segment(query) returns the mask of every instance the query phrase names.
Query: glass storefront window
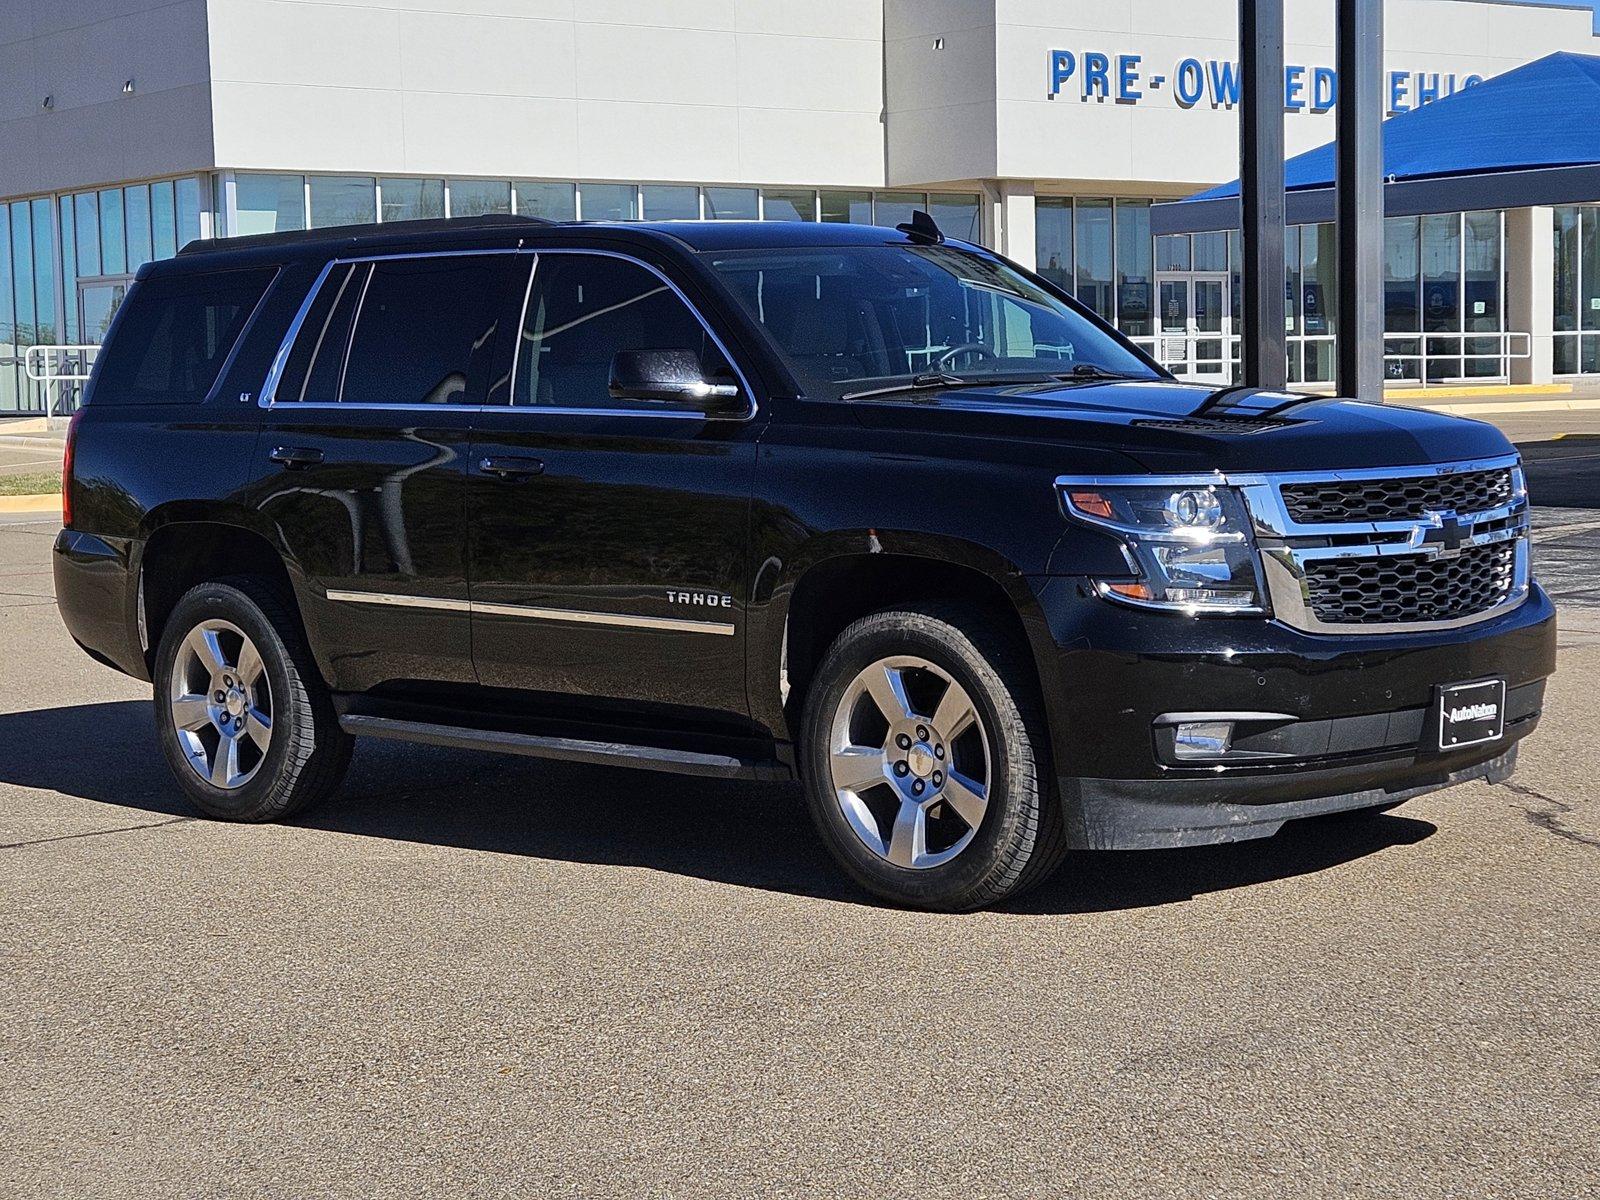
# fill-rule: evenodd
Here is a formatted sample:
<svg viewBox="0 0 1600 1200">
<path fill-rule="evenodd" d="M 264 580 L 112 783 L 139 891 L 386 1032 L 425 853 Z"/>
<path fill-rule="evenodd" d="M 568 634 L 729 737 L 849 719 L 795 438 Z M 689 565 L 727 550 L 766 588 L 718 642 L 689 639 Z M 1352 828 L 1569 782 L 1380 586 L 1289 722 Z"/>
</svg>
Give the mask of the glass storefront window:
<svg viewBox="0 0 1600 1200">
<path fill-rule="evenodd" d="M 1579 240 L 1580 210 L 1575 206 L 1561 206 L 1553 209 L 1553 290 L 1553 330 L 1558 334 L 1578 329 L 1579 299 Z M 1578 368 L 1577 338 L 1556 336 L 1554 340 L 1554 374 L 1575 374 Z"/>
<path fill-rule="evenodd" d="M 1337 256 L 1333 226 L 1327 223 L 1300 227 L 1301 243 L 1300 273 L 1302 331 L 1307 339 L 1304 345 L 1302 381 L 1307 382 L 1330 382 L 1334 379 L 1335 347 L 1330 335 L 1336 334 L 1337 292 L 1336 266 Z"/>
<path fill-rule="evenodd" d="M 379 217 L 382 222 L 440 218 L 444 216 L 444 181 L 440 179 L 420 179 L 393 177 L 383 177 L 378 180 L 379 202 Z"/>
<path fill-rule="evenodd" d="M 1112 203 L 1110 199 L 1079 198 L 1076 202 L 1074 219 L 1076 284 L 1075 292 L 1078 299 L 1108 321 L 1114 320 L 1114 299 L 1112 291 L 1113 225 Z"/>
<path fill-rule="evenodd" d="M 633 185 L 621 184 L 595 184 L 581 184 L 580 194 L 582 219 L 589 221 L 597 220 L 628 221 L 636 220 L 638 216 L 636 189 Z"/>
<path fill-rule="evenodd" d="M 1286 293 L 1285 298 L 1285 330 L 1291 339 L 1298 337 L 1304 330 L 1301 314 L 1301 239 L 1294 235 L 1298 227 L 1291 227 L 1286 231 L 1285 260 Z M 1298 383 L 1302 381 L 1303 356 L 1294 352 L 1294 342 L 1288 355 L 1287 376 L 1289 382 Z"/>
<path fill-rule="evenodd" d="M 1420 287 L 1420 223 L 1418 217 L 1390 217 L 1384 223 L 1384 328 L 1387 333 L 1412 333 L 1421 330 Z M 1385 354 L 1408 356 L 1385 360 L 1385 378 L 1417 380 L 1421 377 L 1420 340 L 1413 338 L 1399 339 L 1388 337 L 1385 341 Z"/>
<path fill-rule="evenodd" d="M 841 223 L 872 224 L 872 196 L 869 191 L 824 191 L 819 194 L 821 217 L 822 222 Z"/>
<path fill-rule="evenodd" d="M 157 259 L 174 256 L 177 248 L 174 188 L 171 180 L 151 184 L 152 250 Z"/>
<path fill-rule="evenodd" d="M 1499 211 L 1467 212 L 1463 216 L 1463 320 L 1466 333 L 1497 331 L 1503 328 L 1503 274 L 1501 262 L 1501 215 Z M 1468 376 L 1494 376 L 1502 373 L 1499 338 L 1466 338 L 1462 370 Z"/>
<path fill-rule="evenodd" d="M 308 178 L 310 227 L 317 228 L 374 223 L 377 219 L 375 180 L 371 177 L 312 176 Z"/>
<path fill-rule="evenodd" d="M 1191 246 L 1190 235 L 1184 234 L 1162 235 L 1155 239 L 1156 247 L 1155 252 L 1157 269 L 1164 272 L 1177 271 L 1187 271 L 1191 269 Z"/>
<path fill-rule="evenodd" d="M 978 195 L 965 193 L 929 193 L 927 210 L 946 236 L 970 242 L 980 242 L 982 236 L 981 209 Z"/>
<path fill-rule="evenodd" d="M 926 208 L 927 198 L 924 193 L 912 192 L 887 191 L 877 193 L 874 208 L 874 223 L 880 227 L 892 228 L 900 224 L 910 222 L 913 213 L 917 210 Z"/>
<path fill-rule="evenodd" d="M 1427 214 L 1421 221 L 1422 297 L 1422 321 L 1424 333 L 1459 333 L 1461 329 L 1460 214 Z M 1428 380 L 1434 381 L 1460 377 L 1460 339 L 1456 337 L 1425 337 L 1423 346 Z"/>
<path fill-rule="evenodd" d="M 154 257 L 152 236 L 150 190 L 148 185 L 127 186 L 124 190 L 124 207 L 127 235 L 127 249 L 128 271 L 133 272 Z"/>
<path fill-rule="evenodd" d="M 1115 204 L 1117 303 L 1117 323 L 1120 330 L 1131 337 L 1149 336 L 1153 331 L 1152 304 L 1153 270 L 1153 245 L 1150 220 L 1150 205 L 1148 200 L 1117 200 Z"/>
<path fill-rule="evenodd" d="M 177 241 L 180 248 L 189 242 L 198 239 L 201 235 L 199 181 L 192 176 L 175 180 L 175 200 L 177 231 Z"/>
<path fill-rule="evenodd" d="M 79 342 L 76 306 L 74 300 L 76 293 L 77 263 L 73 197 L 61 196 L 59 202 L 59 218 L 61 230 L 62 259 L 64 288 L 66 294 L 64 340 L 67 344 L 75 344 Z"/>
<path fill-rule="evenodd" d="M 33 236 L 33 258 L 35 266 L 35 286 L 36 342 L 40 344 L 55 344 L 59 342 L 56 325 L 56 279 L 53 225 L 53 204 L 49 198 L 37 198 L 31 202 L 31 220 Z"/>
<path fill-rule="evenodd" d="M 124 274 L 127 270 L 126 248 L 123 210 L 123 195 L 120 188 L 100 191 L 99 200 L 102 273 L 109 275 Z"/>
<path fill-rule="evenodd" d="M 455 217 L 507 214 L 511 213 L 511 186 L 509 181 L 493 180 L 451 180 L 448 185 L 448 210 L 450 216 Z"/>
<path fill-rule="evenodd" d="M 0 203 L 0 358 L 14 359 L 19 355 L 14 296 L 14 273 L 12 263 L 9 207 Z M 22 373 L 20 363 L 0 364 L 0 412 L 17 412 L 22 410 Z"/>
<path fill-rule="evenodd" d="M 808 222 L 816 220 L 816 193 L 809 190 L 768 189 L 764 191 L 762 203 L 763 219 L 770 221 L 803 221 Z"/>
<path fill-rule="evenodd" d="M 1226 272 L 1229 268 L 1229 251 L 1227 234 L 1222 232 L 1195 234 L 1192 242 L 1193 270 L 1203 272 Z"/>
<path fill-rule="evenodd" d="M 74 198 L 76 235 L 80 273 L 85 276 L 97 276 L 101 274 L 98 213 L 98 194 L 91 192 L 77 194 Z"/>
<path fill-rule="evenodd" d="M 303 176 L 297 175 L 239 174 L 235 180 L 236 233 L 242 235 L 306 229 Z M 194 181 L 180 181 L 179 198 L 180 247 L 186 239 L 182 234 L 182 183 Z M 198 192 L 196 188 L 194 199 L 196 216 L 198 212 Z"/>
<path fill-rule="evenodd" d="M 700 216 L 699 188 L 691 186 L 663 185 L 646 185 L 641 189 L 642 211 L 644 219 L 652 221 L 685 220 L 698 220 Z"/>
<path fill-rule="evenodd" d="M 707 187 L 704 191 L 706 217 L 711 219 L 754 220 L 759 219 L 759 201 L 756 188 Z"/>
<path fill-rule="evenodd" d="M 514 185 L 517 214 L 532 216 L 554 221 L 576 220 L 576 185 L 571 183 L 543 182 L 519 182 Z"/>
<path fill-rule="evenodd" d="M 1064 197 L 1041 197 L 1036 199 L 1035 212 L 1035 260 L 1038 273 L 1069 293 L 1073 291 L 1073 216 L 1072 199 Z"/>
<path fill-rule="evenodd" d="M 14 324 L 15 332 L 13 343 L 18 346 L 34 344 L 36 306 L 32 244 L 32 229 L 31 206 L 26 200 L 10 204 L 10 241 L 13 281 Z"/>
</svg>

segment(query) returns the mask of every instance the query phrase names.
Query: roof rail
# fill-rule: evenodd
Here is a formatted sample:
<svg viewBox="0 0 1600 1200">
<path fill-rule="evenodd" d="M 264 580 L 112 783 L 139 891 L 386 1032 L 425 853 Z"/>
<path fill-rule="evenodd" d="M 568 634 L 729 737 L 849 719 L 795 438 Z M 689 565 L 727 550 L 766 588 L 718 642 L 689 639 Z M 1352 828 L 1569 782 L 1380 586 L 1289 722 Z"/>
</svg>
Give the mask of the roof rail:
<svg viewBox="0 0 1600 1200">
<path fill-rule="evenodd" d="M 413 233 L 438 232 L 530 225 L 547 226 L 560 223 L 533 216 L 506 214 L 490 214 L 468 217 L 428 218 L 382 223 L 368 223 L 190 241 L 179 251 L 181 255 L 355 239 L 400 236 Z"/>
</svg>

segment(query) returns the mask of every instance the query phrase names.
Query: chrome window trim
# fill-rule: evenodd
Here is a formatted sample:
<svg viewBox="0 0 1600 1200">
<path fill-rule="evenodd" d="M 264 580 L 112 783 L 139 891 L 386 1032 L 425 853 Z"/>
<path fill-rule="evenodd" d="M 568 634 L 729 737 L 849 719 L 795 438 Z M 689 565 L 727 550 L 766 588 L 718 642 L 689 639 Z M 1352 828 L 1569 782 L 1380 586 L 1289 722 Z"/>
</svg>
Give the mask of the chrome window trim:
<svg viewBox="0 0 1600 1200">
<path fill-rule="evenodd" d="M 393 410 L 474 411 L 501 406 L 471 405 L 436 405 L 420 403 L 348 404 L 337 401 L 278 401 L 276 392 L 294 345 L 312 306 L 331 272 L 340 265 L 430 258 L 499 256 L 503 255 L 532 256 L 538 252 L 528 247 L 490 247 L 477 249 L 405 252 L 382 254 L 340 256 L 329 259 L 318 273 L 281 340 L 259 394 L 258 405 L 263 408 L 288 407 L 299 409 L 340 409 L 389 411 Z M 352 338 L 356 324 L 352 321 Z"/>
<path fill-rule="evenodd" d="M 759 413 L 759 402 L 742 367 L 704 315 L 675 282 L 653 265 L 633 255 L 611 250 L 576 247 L 545 248 L 534 249 L 535 258 L 515 332 L 517 340 L 513 357 L 509 405 L 490 406 L 498 410 L 554 415 L 611 416 L 652 419 L 686 419 L 700 421 L 751 421 Z M 521 360 L 528 307 L 538 274 L 540 258 L 556 255 L 574 255 L 612 258 L 638 266 L 655 276 L 672 291 L 712 340 L 739 380 L 748 408 L 743 414 L 717 414 L 676 409 L 656 411 L 641 407 L 600 408 L 549 406 L 516 403 L 517 375 Z"/>
<path fill-rule="evenodd" d="M 1062 475 L 1055 480 L 1058 492 L 1071 488 L 1103 486 L 1174 487 L 1219 486 L 1238 488 L 1249 512 L 1273 618 L 1304 633 L 1349 637 L 1448 631 L 1475 625 L 1506 614 L 1524 604 L 1532 592 L 1528 493 L 1520 456 L 1514 452 L 1487 458 L 1387 467 L 1267 472 L 1081 476 Z M 1482 612 L 1443 621 L 1344 624 L 1322 622 L 1312 613 L 1304 565 L 1316 561 L 1407 556 L 1437 556 L 1441 551 L 1420 542 L 1425 526 L 1413 519 L 1302 524 L 1290 518 L 1280 490 L 1287 483 L 1363 482 L 1450 475 L 1497 469 L 1511 470 L 1513 491 L 1510 503 L 1491 509 L 1457 514 L 1467 529 L 1464 548 L 1516 541 L 1512 584 L 1503 601 Z M 1298 540 L 1361 536 L 1369 541 L 1335 546 L 1295 545 Z M 1110 600 L 1115 598 L 1097 582 L 1096 591 Z M 1501 528 L 1473 532 L 1478 526 L 1499 524 Z"/>
<path fill-rule="evenodd" d="M 328 588 L 325 594 L 329 601 L 512 617 L 618 627 L 731 636 L 737 631 L 732 622 L 717 622 L 689 619 L 493 603 L 396 593 Z"/>
</svg>

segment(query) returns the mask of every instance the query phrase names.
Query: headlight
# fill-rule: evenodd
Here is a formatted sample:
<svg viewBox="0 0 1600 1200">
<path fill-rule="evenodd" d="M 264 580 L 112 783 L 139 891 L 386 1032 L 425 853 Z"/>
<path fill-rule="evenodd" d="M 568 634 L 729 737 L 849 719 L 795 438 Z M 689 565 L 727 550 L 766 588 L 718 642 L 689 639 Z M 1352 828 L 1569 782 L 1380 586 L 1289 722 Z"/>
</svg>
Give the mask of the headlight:
<svg viewBox="0 0 1600 1200">
<path fill-rule="evenodd" d="M 1156 481 L 1134 484 L 1062 480 L 1060 488 L 1067 513 L 1075 519 L 1117 535 L 1136 579 L 1095 581 L 1096 590 L 1104 597 L 1143 607 L 1194 613 L 1265 613 L 1266 605 L 1247 509 L 1237 490 L 1205 480 Z"/>
</svg>

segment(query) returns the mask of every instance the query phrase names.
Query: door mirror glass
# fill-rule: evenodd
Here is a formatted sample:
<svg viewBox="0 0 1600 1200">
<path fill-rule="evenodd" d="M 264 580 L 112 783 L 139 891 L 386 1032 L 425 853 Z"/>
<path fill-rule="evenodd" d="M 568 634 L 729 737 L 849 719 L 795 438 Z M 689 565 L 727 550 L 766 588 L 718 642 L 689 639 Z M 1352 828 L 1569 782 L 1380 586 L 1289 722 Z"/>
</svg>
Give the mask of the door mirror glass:
<svg viewBox="0 0 1600 1200">
<path fill-rule="evenodd" d="M 611 398 L 619 400 L 666 402 L 691 404 L 710 412 L 727 412 L 740 408 L 738 387 L 729 383 L 714 383 L 706 380 L 700 357 L 695 351 L 686 349 L 619 350 L 612 358 L 608 388 Z"/>
</svg>

